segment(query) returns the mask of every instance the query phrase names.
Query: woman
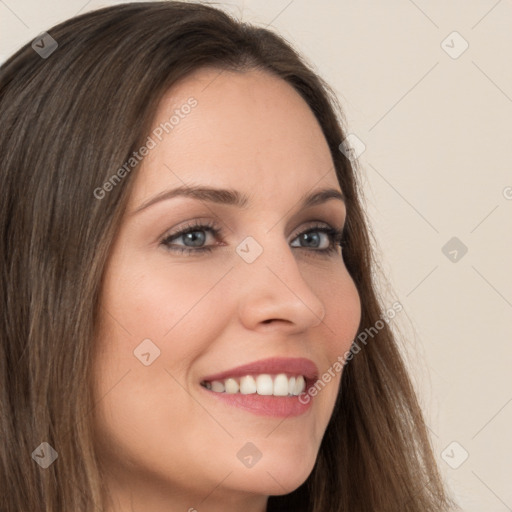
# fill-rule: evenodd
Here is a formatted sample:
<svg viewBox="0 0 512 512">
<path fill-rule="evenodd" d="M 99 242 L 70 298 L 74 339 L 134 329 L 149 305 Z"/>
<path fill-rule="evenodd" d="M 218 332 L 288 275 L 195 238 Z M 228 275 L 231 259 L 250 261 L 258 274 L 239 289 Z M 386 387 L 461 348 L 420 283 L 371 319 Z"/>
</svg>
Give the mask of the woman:
<svg viewBox="0 0 512 512">
<path fill-rule="evenodd" d="M 178 2 L 152 2 L 120 5 L 85 14 L 58 25 L 13 55 L 0 70 L 1 167 L 0 239 L 2 264 L 1 385 L 1 511 L 256 511 L 445 511 L 451 505 L 436 467 L 422 414 L 388 323 L 401 306 L 380 304 L 372 277 L 375 264 L 352 163 L 345 155 L 336 100 L 328 87 L 281 38 L 267 30 L 243 24 L 212 7 Z"/>
</svg>

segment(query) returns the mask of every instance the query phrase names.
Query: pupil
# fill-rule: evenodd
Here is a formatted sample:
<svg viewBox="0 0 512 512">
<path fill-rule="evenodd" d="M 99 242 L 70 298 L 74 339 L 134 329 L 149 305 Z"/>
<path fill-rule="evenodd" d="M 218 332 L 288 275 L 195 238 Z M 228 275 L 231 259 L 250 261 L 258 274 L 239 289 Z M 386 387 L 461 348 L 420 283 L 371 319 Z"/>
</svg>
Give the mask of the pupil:
<svg viewBox="0 0 512 512">
<path fill-rule="evenodd" d="M 186 239 L 184 240 L 188 240 L 191 241 L 194 245 L 192 246 L 200 246 L 203 242 L 204 244 L 204 233 L 201 231 L 194 231 L 196 232 L 187 233 L 186 235 Z M 198 232 L 202 236 L 197 236 Z M 200 243 L 195 243 L 198 242 Z"/>
<path fill-rule="evenodd" d="M 316 233 L 307 233 L 303 235 L 304 242 L 305 240 L 307 243 L 309 238 L 314 239 L 316 243 L 314 245 L 316 248 L 318 245 L 319 239 L 319 235 Z"/>
</svg>

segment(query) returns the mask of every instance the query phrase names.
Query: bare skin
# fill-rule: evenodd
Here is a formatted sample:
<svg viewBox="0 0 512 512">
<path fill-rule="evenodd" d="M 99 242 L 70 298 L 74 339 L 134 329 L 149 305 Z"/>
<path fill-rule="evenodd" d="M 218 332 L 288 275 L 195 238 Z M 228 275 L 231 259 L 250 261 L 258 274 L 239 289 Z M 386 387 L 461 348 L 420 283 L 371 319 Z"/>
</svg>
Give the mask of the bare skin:
<svg viewBox="0 0 512 512">
<path fill-rule="evenodd" d="M 314 361 L 322 375 L 348 349 L 357 332 L 361 313 L 359 295 L 347 270 L 339 246 L 329 253 L 318 252 L 330 246 L 330 236 L 316 230 L 318 225 L 342 230 L 347 214 L 344 202 L 335 198 L 306 209 L 298 209 L 301 197 L 323 187 L 341 191 L 322 130 L 306 103 L 286 82 L 260 71 L 241 73 L 201 69 L 170 90 L 160 105 L 154 126 L 166 121 L 192 95 L 198 104 L 144 157 L 106 269 L 101 298 L 101 328 L 96 344 L 95 366 L 96 397 L 95 420 L 99 450 L 111 496 L 110 512 L 194 512 L 265 511 L 269 495 L 287 494 L 302 484 L 311 472 L 339 390 L 340 373 L 315 397 L 308 412 L 285 418 L 258 415 L 212 398 L 199 383 L 205 376 L 268 357 L 304 357 Z M 157 195 L 185 184 L 235 189 L 250 199 L 245 208 L 182 197 L 161 200 L 137 212 L 138 208 Z M 186 254 L 173 251 L 161 241 L 194 220 L 213 223 L 222 233 L 196 229 L 205 243 L 192 245 L 185 235 L 170 241 L 171 246 L 185 248 L 212 247 L 210 252 Z M 264 251 L 251 263 L 244 261 L 235 248 L 250 235 Z M 133 353 L 145 338 L 159 348 L 161 354 L 147 367 Z M 246 467 L 236 454 L 249 441 L 263 454 L 253 467 Z M 318 246 L 305 244 L 298 235 L 308 231 L 318 238 Z"/>
</svg>

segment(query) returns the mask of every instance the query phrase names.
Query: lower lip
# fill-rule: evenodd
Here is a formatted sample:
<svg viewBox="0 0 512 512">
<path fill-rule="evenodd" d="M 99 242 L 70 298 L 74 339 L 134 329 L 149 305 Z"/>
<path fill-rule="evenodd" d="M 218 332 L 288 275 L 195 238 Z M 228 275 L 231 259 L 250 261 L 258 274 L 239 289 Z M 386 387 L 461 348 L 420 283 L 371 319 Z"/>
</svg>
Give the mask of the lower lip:
<svg viewBox="0 0 512 512">
<path fill-rule="evenodd" d="M 282 417 L 298 416 L 307 412 L 310 408 L 312 404 L 312 397 L 303 392 L 301 400 L 299 400 L 299 396 L 281 396 L 235 393 L 237 394 L 221 393 L 212 391 L 200 386 L 202 390 L 206 392 L 211 396 L 232 406 L 240 408 L 261 416 Z"/>
</svg>

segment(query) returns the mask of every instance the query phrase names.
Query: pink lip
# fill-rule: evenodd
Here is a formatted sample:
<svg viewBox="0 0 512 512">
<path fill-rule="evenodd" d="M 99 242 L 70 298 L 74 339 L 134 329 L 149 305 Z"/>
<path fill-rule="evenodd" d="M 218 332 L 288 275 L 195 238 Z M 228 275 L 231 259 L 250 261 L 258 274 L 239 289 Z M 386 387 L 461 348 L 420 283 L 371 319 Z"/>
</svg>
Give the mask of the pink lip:
<svg viewBox="0 0 512 512">
<path fill-rule="evenodd" d="M 308 411 L 312 404 L 312 396 L 305 398 L 309 389 L 317 379 L 318 373 L 318 368 L 311 360 L 303 358 L 280 358 L 276 357 L 257 361 L 219 373 L 205 377 L 202 382 L 206 381 L 223 380 L 230 377 L 241 377 L 246 375 L 263 374 L 272 374 L 285 373 L 291 375 L 304 375 L 306 382 L 306 391 L 298 396 L 265 396 L 254 394 L 249 395 L 220 393 L 214 392 L 201 386 L 201 390 L 223 403 L 240 408 L 261 416 L 283 417 L 298 416 Z"/>
<path fill-rule="evenodd" d="M 256 361 L 212 375 L 206 376 L 201 380 L 211 382 L 215 380 L 223 380 L 230 377 L 242 377 L 247 375 L 264 374 L 273 374 L 284 373 L 292 375 L 303 375 L 306 380 L 316 380 L 318 375 L 318 369 L 314 362 L 305 358 L 288 358 L 276 357 Z"/>
</svg>

